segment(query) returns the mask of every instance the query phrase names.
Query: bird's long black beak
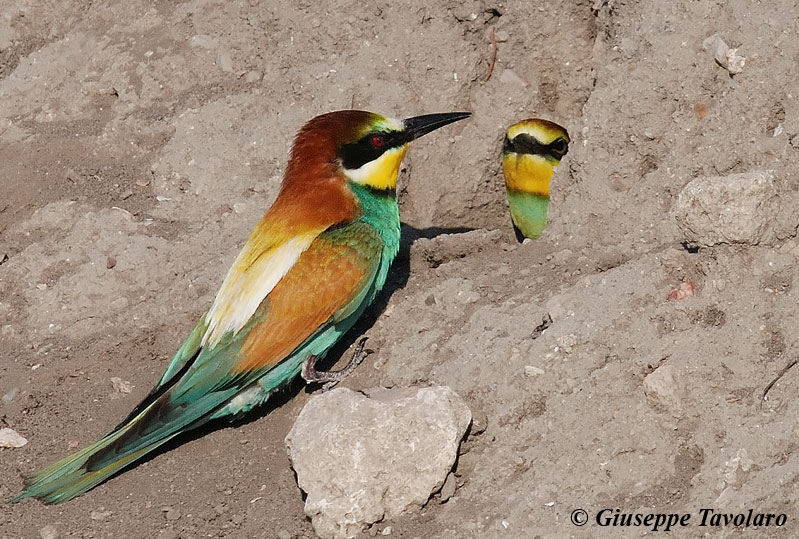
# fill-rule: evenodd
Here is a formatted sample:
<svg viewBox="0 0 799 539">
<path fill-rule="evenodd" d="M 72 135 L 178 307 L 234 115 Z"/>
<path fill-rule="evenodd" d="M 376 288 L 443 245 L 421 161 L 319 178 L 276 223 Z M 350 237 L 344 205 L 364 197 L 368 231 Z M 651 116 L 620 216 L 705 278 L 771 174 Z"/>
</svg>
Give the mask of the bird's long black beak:
<svg viewBox="0 0 799 539">
<path fill-rule="evenodd" d="M 409 137 L 409 140 L 414 140 L 432 131 L 450 123 L 469 117 L 472 114 L 468 112 L 455 112 L 451 113 L 443 113 L 423 115 L 405 119 L 403 122 L 405 130 Z"/>
</svg>

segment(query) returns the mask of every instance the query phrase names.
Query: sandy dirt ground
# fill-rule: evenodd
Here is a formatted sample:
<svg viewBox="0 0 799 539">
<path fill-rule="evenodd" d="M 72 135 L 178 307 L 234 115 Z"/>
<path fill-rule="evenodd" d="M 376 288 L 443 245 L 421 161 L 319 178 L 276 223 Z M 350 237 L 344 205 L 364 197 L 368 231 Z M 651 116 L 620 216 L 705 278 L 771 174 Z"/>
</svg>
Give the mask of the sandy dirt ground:
<svg viewBox="0 0 799 539">
<path fill-rule="evenodd" d="M 19 449 L 0 449 L 0 499 L 19 492 L 25 475 L 106 433 L 150 390 L 182 339 L 208 306 L 235 255 L 276 194 L 293 135 L 306 119 L 334 109 L 361 108 L 397 117 L 457 110 L 473 110 L 473 117 L 415 142 L 399 177 L 404 243 L 385 294 L 331 357 L 348 357 L 350 343 L 363 334 L 376 352 L 342 385 L 352 387 L 448 384 L 466 399 L 479 425 L 465 442 L 456 469 L 459 487 L 454 496 L 366 531 L 401 538 L 604 538 L 656 536 L 648 527 L 610 528 L 592 521 L 603 507 L 630 513 L 691 513 L 691 525 L 671 532 L 675 537 L 798 537 L 799 523 L 799 367 L 787 371 L 762 399 L 765 388 L 797 354 L 797 216 L 799 11 L 793 0 L 753 1 L 417 1 L 195 0 L 186 2 L 6 0 L 0 4 L 0 428 L 11 427 L 30 441 Z M 242 422 L 202 430 L 70 503 L 0 505 L 0 538 L 314 538 L 282 441 L 311 393 L 297 383 L 275 404 Z M 672 211 L 679 192 L 693 178 L 772 169 L 780 195 L 770 241 L 687 249 Z M 567 126 L 574 144 L 554 180 L 550 224 L 540 241 L 518 245 L 510 227 L 498 158 L 505 127 L 530 115 L 546 117 Z M 724 513 L 786 513 L 786 526 L 766 529 L 698 526 L 701 507 Z M 701 45 L 716 32 L 747 61 L 734 78 Z M 694 297 L 668 302 L 669 291 L 692 282 Z M 589 513 L 587 526 L 573 526 L 569 515 L 580 507 Z M 113 376 L 130 385 L 129 394 L 113 389 Z"/>
</svg>

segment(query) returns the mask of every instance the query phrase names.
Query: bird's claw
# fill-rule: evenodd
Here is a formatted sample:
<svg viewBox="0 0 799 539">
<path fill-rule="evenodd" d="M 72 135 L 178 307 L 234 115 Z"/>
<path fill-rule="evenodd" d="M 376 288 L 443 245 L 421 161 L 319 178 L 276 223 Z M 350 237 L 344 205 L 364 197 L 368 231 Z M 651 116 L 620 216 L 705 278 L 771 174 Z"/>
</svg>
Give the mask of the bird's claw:
<svg viewBox="0 0 799 539">
<path fill-rule="evenodd" d="M 340 382 L 338 381 L 329 381 L 331 382 L 324 383 L 322 386 L 321 392 L 323 393 L 328 391 L 334 387 Z"/>
<path fill-rule="evenodd" d="M 308 383 L 323 383 L 322 391 L 325 392 L 333 388 L 342 380 L 359 366 L 373 350 L 363 349 L 368 337 L 364 337 L 359 340 L 356 346 L 355 352 L 349 362 L 342 369 L 334 371 L 322 371 L 316 370 L 315 365 L 317 358 L 315 355 L 309 356 L 303 364 L 301 374 L 302 378 Z"/>
</svg>

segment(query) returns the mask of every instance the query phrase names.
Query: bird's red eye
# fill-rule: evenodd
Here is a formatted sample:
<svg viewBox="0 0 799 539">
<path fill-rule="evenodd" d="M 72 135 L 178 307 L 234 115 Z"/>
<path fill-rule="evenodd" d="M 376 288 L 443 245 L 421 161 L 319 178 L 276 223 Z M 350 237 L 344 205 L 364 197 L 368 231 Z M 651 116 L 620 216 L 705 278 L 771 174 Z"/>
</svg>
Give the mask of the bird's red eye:
<svg viewBox="0 0 799 539">
<path fill-rule="evenodd" d="M 371 138 L 371 142 L 372 146 L 378 148 L 382 147 L 385 143 L 385 138 L 381 135 L 373 135 Z"/>
</svg>

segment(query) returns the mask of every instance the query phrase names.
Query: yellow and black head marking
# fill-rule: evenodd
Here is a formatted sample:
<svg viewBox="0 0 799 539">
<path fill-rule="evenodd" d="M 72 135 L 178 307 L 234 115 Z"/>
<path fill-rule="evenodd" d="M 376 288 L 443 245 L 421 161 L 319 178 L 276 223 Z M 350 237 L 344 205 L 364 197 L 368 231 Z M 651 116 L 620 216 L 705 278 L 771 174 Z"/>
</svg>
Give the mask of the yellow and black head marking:
<svg viewBox="0 0 799 539">
<path fill-rule="evenodd" d="M 508 129 L 503 145 L 503 170 L 505 178 L 507 196 L 517 238 L 521 240 L 525 237 L 534 239 L 539 237 L 545 226 L 549 197 L 550 181 L 562 158 L 567 154 L 570 138 L 565 128 L 548 120 L 534 118 L 521 121 L 513 125 Z"/>
<path fill-rule="evenodd" d="M 400 120 L 385 117 L 371 113 L 362 113 L 364 117 L 341 131 L 347 134 L 337 147 L 337 155 L 342 170 L 349 180 L 370 189 L 391 194 L 395 193 L 397 176 L 401 162 L 411 142 L 416 139 L 444 125 L 468 117 L 471 113 L 451 113 L 431 114 Z"/>
</svg>

